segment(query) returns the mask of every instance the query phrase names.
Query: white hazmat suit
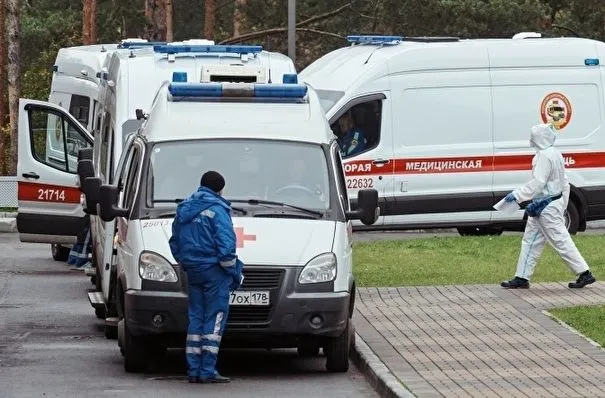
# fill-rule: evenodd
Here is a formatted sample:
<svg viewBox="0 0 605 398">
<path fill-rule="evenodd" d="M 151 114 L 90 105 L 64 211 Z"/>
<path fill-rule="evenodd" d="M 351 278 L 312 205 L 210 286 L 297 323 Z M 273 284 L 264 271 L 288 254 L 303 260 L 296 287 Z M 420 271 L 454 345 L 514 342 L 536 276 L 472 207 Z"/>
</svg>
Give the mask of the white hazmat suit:
<svg viewBox="0 0 605 398">
<path fill-rule="evenodd" d="M 539 215 L 529 216 L 526 225 L 514 280 L 502 283 L 502 287 L 523 288 L 529 287 L 529 281 L 533 275 L 535 267 L 547 241 L 562 258 L 574 274 L 580 276 L 575 284 L 570 282 L 569 287 L 581 287 L 595 281 L 586 262 L 575 245 L 565 225 L 564 212 L 568 204 L 570 192 L 570 186 L 566 177 L 563 157 L 560 151 L 553 146 L 556 136 L 551 125 L 547 124 L 542 124 L 531 127 L 530 146 L 536 149 L 536 154 L 532 161 L 532 179 L 521 187 L 512 191 L 515 201 L 520 202 L 532 201 L 533 206 L 543 199 L 552 198 L 551 202 L 546 205 Z"/>
</svg>

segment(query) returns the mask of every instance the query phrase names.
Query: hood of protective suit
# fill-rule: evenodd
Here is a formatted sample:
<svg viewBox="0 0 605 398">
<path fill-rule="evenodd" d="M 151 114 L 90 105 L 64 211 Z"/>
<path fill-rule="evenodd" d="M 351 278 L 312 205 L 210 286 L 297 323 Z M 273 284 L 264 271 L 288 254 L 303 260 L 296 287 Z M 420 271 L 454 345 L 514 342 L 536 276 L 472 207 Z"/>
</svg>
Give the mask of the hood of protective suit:
<svg viewBox="0 0 605 398">
<path fill-rule="evenodd" d="M 556 137 L 553 127 L 549 124 L 540 124 L 532 127 L 531 129 L 530 142 L 530 146 L 538 150 L 543 150 L 553 145 L 555 141 Z"/>
<path fill-rule="evenodd" d="M 180 223 L 188 223 L 202 211 L 214 205 L 219 205 L 229 209 L 230 204 L 223 198 L 208 188 L 200 186 L 197 191 L 187 198 L 177 206 L 176 216 Z"/>
</svg>

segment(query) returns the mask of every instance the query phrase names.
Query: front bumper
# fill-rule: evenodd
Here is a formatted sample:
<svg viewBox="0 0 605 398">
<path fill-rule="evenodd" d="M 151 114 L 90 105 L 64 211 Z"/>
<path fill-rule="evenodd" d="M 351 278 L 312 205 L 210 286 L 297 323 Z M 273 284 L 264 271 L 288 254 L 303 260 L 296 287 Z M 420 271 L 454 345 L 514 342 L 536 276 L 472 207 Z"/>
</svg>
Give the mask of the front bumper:
<svg viewBox="0 0 605 398">
<path fill-rule="evenodd" d="M 271 342 L 273 346 L 291 346 L 293 340 L 306 337 L 337 337 L 345 330 L 350 309 L 351 297 L 349 292 L 336 292 L 326 290 L 333 289 L 331 284 L 322 286 L 300 286 L 296 284 L 301 267 L 263 267 L 247 266 L 244 272 L 244 283 L 239 291 L 270 291 L 270 302 L 269 306 L 243 306 L 231 305 L 224 340 L 227 345 L 231 342 L 245 341 L 247 345 L 257 342 L 262 345 Z M 180 336 L 186 334 L 188 322 L 187 312 L 188 300 L 186 291 L 172 291 L 130 290 L 125 293 L 125 317 L 130 331 L 135 335 L 150 335 L 170 334 Z M 319 317 L 321 322 L 311 323 L 312 317 Z M 186 286 L 186 280 L 182 283 Z"/>
</svg>

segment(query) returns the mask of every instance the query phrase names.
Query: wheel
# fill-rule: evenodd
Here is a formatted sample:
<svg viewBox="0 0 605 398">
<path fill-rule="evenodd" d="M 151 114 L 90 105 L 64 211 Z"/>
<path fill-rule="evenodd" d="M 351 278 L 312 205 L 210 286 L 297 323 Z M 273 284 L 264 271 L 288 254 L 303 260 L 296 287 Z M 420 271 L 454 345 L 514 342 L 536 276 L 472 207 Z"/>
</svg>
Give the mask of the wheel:
<svg viewBox="0 0 605 398">
<path fill-rule="evenodd" d="M 71 249 L 63 246 L 59 244 L 51 244 L 51 250 L 52 256 L 55 261 L 67 261 L 69 257 L 69 254 Z"/>
<path fill-rule="evenodd" d="M 492 235 L 497 236 L 503 234 L 503 229 L 499 228 L 491 227 L 460 227 L 456 229 L 461 236 L 481 236 Z"/>
<path fill-rule="evenodd" d="M 100 291 L 102 290 L 101 275 L 100 271 L 99 266 L 95 264 L 96 273 L 95 278 L 95 287 L 96 291 Z"/>
<path fill-rule="evenodd" d="M 576 234 L 578 230 L 580 221 L 579 212 L 575 204 L 572 200 L 569 200 L 567 208 L 565 212 L 564 211 L 565 223 L 566 227 L 570 234 Z"/>
<path fill-rule="evenodd" d="M 338 337 L 330 339 L 324 348 L 326 351 L 326 368 L 328 372 L 347 372 L 349 367 L 349 353 L 351 348 L 352 326 L 352 320 L 349 318 L 345 329 L 342 334 Z"/>
<path fill-rule="evenodd" d="M 118 330 L 117 326 L 111 326 L 105 325 L 104 330 L 105 337 L 108 339 L 113 340 L 118 338 Z"/>
<path fill-rule="evenodd" d="M 302 342 L 298 345 L 297 349 L 299 357 L 315 357 L 319 356 L 320 346 L 320 344 L 315 342 Z"/>
<path fill-rule="evenodd" d="M 124 355 L 124 368 L 126 372 L 131 373 L 141 372 L 146 370 L 146 354 L 144 337 L 140 336 L 134 336 L 130 333 L 127 322 L 124 320 L 124 327 L 123 331 L 124 335 L 123 347 Z"/>
</svg>

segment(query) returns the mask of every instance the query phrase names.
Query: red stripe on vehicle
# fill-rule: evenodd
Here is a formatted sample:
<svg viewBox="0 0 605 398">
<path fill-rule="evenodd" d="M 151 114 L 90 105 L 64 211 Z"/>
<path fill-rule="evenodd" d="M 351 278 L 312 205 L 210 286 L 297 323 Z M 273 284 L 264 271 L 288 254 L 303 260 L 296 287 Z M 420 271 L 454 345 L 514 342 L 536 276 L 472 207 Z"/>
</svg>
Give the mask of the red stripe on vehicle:
<svg viewBox="0 0 605 398">
<path fill-rule="evenodd" d="M 494 157 L 490 156 L 479 156 L 432 158 L 390 159 L 387 163 L 380 167 L 371 160 L 356 160 L 344 163 L 346 177 L 393 174 L 436 174 L 501 171 L 516 171 L 531 170 L 533 155 L 499 155 Z M 564 154 L 566 168 L 574 169 L 581 168 L 594 168 L 605 167 L 605 152 L 592 152 L 590 153 L 570 153 Z"/>
<path fill-rule="evenodd" d="M 58 203 L 63 203 L 80 204 L 80 190 L 77 188 L 58 185 L 33 183 L 18 181 L 18 200 L 23 201 L 49 202 Z"/>
</svg>

